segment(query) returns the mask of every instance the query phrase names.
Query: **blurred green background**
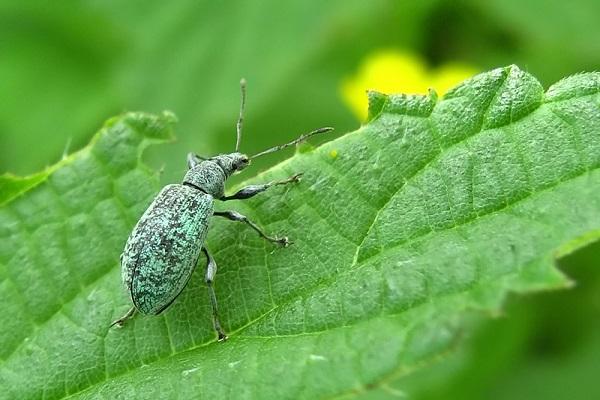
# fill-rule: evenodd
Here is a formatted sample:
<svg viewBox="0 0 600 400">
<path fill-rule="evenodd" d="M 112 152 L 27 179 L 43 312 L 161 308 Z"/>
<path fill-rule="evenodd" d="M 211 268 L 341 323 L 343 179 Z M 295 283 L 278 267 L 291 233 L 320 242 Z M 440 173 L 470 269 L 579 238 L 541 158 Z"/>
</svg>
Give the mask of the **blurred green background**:
<svg viewBox="0 0 600 400">
<path fill-rule="evenodd" d="M 291 138 L 316 127 L 330 125 L 340 134 L 358 128 L 360 122 L 342 96 L 341 83 L 353 75 L 368 56 L 383 49 L 395 49 L 424 59 L 432 70 L 450 63 L 462 63 L 481 71 L 513 63 L 535 75 L 546 87 L 562 77 L 579 72 L 600 69 L 600 1 L 529 0 L 311 1 L 112 1 L 12 2 L 4 0 L 0 2 L 0 171 L 28 175 L 58 161 L 66 153 L 83 147 L 106 118 L 130 109 L 156 112 L 167 108 L 178 115 L 177 143 L 149 149 L 145 158 L 155 169 L 164 167 L 163 182 L 179 182 L 185 169 L 185 155 L 189 150 L 208 155 L 232 150 L 235 142 L 234 126 L 239 102 L 239 78 L 248 79 L 248 101 L 242 150 L 251 153 Z M 561 267 L 579 283 L 574 290 L 510 298 L 504 316 L 490 321 L 474 315 L 462 346 L 435 366 L 389 383 L 388 388 L 372 395 L 384 397 L 400 391 L 423 399 L 452 398 L 530 398 L 600 398 L 600 345 L 600 274 L 598 270 L 599 243 L 562 260 Z M 266 156 L 253 171 L 263 169 L 291 153 Z"/>
</svg>

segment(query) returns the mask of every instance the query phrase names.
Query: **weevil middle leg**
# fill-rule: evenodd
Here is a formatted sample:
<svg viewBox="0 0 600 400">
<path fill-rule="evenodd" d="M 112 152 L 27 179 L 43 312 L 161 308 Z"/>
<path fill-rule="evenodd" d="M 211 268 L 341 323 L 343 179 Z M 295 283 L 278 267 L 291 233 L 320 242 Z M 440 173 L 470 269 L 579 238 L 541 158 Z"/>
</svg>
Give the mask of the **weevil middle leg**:
<svg viewBox="0 0 600 400">
<path fill-rule="evenodd" d="M 232 221 L 241 222 L 246 223 L 262 237 L 267 240 L 285 247 L 293 243 L 285 236 L 280 238 L 268 236 L 260 227 L 251 221 L 245 216 L 236 211 L 230 210 L 228 211 L 216 211 L 212 214 L 216 216 L 224 217 Z"/>
<path fill-rule="evenodd" d="M 218 335 L 218 340 L 223 341 L 228 338 L 221 326 L 218 316 L 218 309 L 216 296 L 213 285 L 217 270 L 217 265 L 213 257 L 209 253 L 206 247 L 202 247 L 202 251 L 205 255 L 207 259 L 207 266 L 206 270 L 205 281 L 208 287 L 209 297 L 211 304 L 213 320 L 213 325 Z"/>
</svg>

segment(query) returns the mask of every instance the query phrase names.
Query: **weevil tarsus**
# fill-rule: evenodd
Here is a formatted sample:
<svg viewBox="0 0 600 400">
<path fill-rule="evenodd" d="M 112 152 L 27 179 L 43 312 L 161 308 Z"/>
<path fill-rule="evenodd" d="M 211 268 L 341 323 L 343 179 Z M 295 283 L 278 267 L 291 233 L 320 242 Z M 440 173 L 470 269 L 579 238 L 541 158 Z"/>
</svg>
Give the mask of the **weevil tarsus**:
<svg viewBox="0 0 600 400">
<path fill-rule="evenodd" d="M 115 326 L 122 327 L 125 321 L 126 321 L 132 318 L 135 314 L 137 310 L 133 305 L 122 317 L 116 320 L 111 323 L 110 327 Z"/>
<path fill-rule="evenodd" d="M 217 270 L 217 265 L 213 257 L 211 256 L 206 247 L 202 247 L 202 251 L 205 255 L 207 260 L 207 264 L 205 277 L 205 281 L 207 285 L 212 311 L 213 324 L 214 328 L 218 335 L 218 341 L 222 341 L 227 340 L 227 336 L 223 330 L 218 316 L 218 309 L 217 300 L 213 285 Z"/>
</svg>

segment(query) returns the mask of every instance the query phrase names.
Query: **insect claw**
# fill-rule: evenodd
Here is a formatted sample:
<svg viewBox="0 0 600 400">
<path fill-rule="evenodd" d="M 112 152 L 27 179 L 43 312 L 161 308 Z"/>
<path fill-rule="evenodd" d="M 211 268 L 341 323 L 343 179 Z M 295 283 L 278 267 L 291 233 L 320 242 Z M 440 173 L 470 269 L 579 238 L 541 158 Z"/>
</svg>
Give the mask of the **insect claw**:
<svg viewBox="0 0 600 400">
<path fill-rule="evenodd" d="M 114 326 L 120 327 L 119 328 L 123 326 L 124 322 L 133 317 L 133 316 L 136 312 L 136 308 L 135 307 L 131 307 L 124 316 L 112 322 L 109 328 L 110 328 Z"/>
<path fill-rule="evenodd" d="M 281 245 L 283 247 L 287 247 L 294 243 L 293 242 L 289 240 L 290 239 L 286 236 L 283 237 L 277 240 L 277 243 Z"/>
<path fill-rule="evenodd" d="M 305 174 L 302 172 L 300 172 L 291 177 L 290 180 L 292 182 L 300 182 L 302 177 Z"/>
<path fill-rule="evenodd" d="M 228 338 L 228 336 L 222 332 L 219 332 L 218 335 L 218 342 L 223 342 L 227 340 Z"/>
<path fill-rule="evenodd" d="M 123 325 L 123 320 L 121 319 L 119 319 L 114 321 L 110 324 L 109 328 L 113 328 L 111 327 L 115 326 L 118 328 L 121 328 Z"/>
</svg>

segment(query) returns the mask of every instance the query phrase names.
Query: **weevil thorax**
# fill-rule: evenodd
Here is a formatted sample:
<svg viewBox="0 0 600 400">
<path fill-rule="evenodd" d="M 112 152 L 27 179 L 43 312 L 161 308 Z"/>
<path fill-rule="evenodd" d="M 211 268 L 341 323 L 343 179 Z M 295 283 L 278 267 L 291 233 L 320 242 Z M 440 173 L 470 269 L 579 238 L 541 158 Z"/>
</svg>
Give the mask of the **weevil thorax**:
<svg viewBox="0 0 600 400">
<path fill-rule="evenodd" d="M 224 187 L 226 179 L 235 172 L 240 171 L 249 165 L 249 158 L 244 154 L 236 152 L 228 154 L 222 154 L 203 161 L 188 170 L 182 183 L 196 187 L 216 198 L 220 198 L 224 196 Z"/>
</svg>

